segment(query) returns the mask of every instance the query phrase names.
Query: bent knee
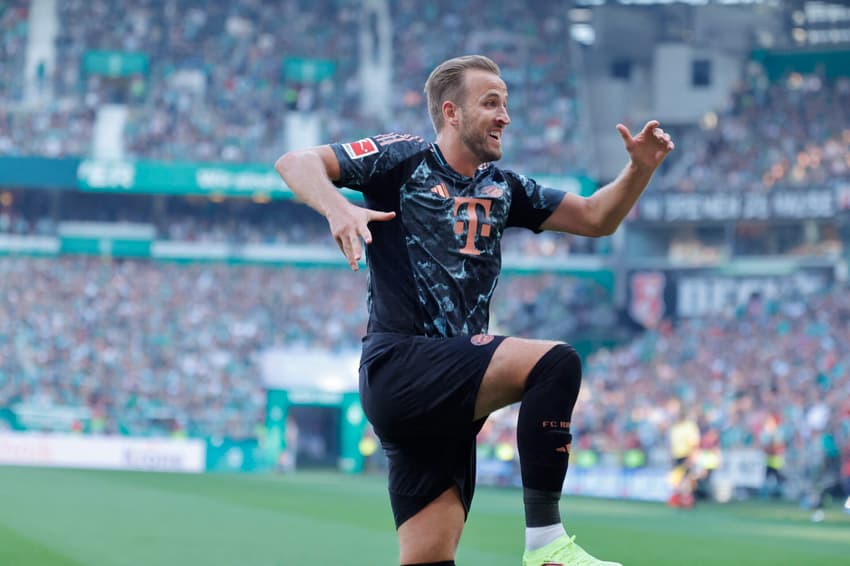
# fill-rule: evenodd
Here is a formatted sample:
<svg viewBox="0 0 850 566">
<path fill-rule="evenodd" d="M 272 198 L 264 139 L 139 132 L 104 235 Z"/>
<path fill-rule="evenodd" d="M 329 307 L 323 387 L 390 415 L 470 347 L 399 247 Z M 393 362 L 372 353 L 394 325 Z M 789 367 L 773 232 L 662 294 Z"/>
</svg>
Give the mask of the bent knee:
<svg viewBox="0 0 850 566">
<path fill-rule="evenodd" d="M 525 386 L 526 392 L 533 387 L 546 383 L 549 387 L 553 386 L 573 391 L 577 395 L 581 384 L 582 376 L 582 365 L 580 357 L 575 349 L 567 343 L 556 342 L 539 360 L 529 374 Z"/>
</svg>

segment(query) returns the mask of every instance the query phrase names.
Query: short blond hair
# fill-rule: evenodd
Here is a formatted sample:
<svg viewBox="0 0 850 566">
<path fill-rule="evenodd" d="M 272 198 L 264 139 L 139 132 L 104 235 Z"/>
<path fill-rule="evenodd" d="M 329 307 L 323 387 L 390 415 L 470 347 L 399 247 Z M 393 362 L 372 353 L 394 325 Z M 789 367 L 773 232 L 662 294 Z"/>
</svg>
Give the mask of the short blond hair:
<svg viewBox="0 0 850 566">
<path fill-rule="evenodd" d="M 464 73 L 471 68 L 490 72 L 499 75 L 501 70 L 494 61 L 482 55 L 467 55 L 446 60 L 433 70 L 425 83 L 424 90 L 427 100 L 430 116 L 435 130 L 438 134 L 443 126 L 442 105 L 444 101 L 449 100 L 459 105 L 463 105 L 465 94 Z"/>
</svg>

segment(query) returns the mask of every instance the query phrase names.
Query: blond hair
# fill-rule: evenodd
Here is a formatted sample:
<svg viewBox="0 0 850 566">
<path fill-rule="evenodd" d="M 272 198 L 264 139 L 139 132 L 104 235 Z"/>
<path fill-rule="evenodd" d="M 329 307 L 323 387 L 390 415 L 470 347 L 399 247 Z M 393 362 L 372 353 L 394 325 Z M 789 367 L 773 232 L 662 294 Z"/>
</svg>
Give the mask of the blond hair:
<svg viewBox="0 0 850 566">
<path fill-rule="evenodd" d="M 476 69 L 490 72 L 499 75 L 501 70 L 493 60 L 481 55 L 468 55 L 450 59 L 440 64 L 433 70 L 425 83 L 424 90 L 427 100 L 430 116 L 435 130 L 438 134 L 443 126 L 442 105 L 444 101 L 449 100 L 459 105 L 463 104 L 465 95 L 464 80 L 465 72 L 470 69 Z"/>
</svg>

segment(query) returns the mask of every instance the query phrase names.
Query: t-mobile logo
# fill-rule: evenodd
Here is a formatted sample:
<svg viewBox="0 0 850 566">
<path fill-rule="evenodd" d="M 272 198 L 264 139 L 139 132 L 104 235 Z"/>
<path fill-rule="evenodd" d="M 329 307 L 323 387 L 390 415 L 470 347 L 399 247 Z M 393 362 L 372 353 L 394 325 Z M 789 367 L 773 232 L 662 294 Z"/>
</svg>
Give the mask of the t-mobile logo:
<svg viewBox="0 0 850 566">
<path fill-rule="evenodd" d="M 472 255 L 480 255 L 481 251 L 475 247 L 475 236 L 489 237 L 491 230 L 489 222 L 492 200 L 469 197 L 454 197 L 453 212 L 455 218 L 454 233 L 458 235 L 466 234 L 466 239 L 464 247 L 460 249 L 461 253 Z M 484 217 L 479 224 L 478 205 L 483 209 Z M 460 211 L 465 208 L 466 212 L 465 218 L 460 215 Z"/>
</svg>

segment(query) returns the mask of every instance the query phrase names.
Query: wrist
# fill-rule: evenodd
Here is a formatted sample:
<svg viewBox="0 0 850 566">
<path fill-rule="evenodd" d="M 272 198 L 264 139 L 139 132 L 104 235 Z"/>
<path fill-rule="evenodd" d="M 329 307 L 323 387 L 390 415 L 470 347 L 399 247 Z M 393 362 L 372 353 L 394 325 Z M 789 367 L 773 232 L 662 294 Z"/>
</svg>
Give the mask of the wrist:
<svg viewBox="0 0 850 566">
<path fill-rule="evenodd" d="M 654 173 L 655 167 L 635 161 L 631 158 L 627 166 L 627 171 L 629 175 L 645 178 L 648 180 L 652 175 Z"/>
<path fill-rule="evenodd" d="M 334 193 L 330 198 L 324 200 L 321 204 L 321 208 L 320 210 L 321 214 L 327 218 L 342 212 L 351 204 L 345 197 L 338 193 Z"/>
</svg>

